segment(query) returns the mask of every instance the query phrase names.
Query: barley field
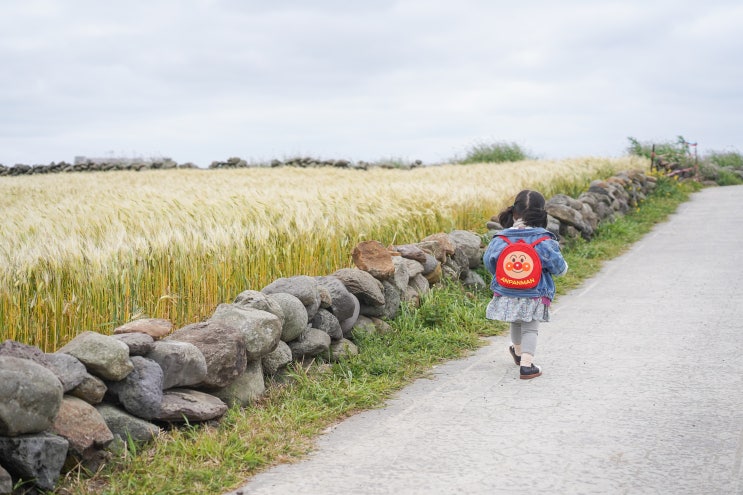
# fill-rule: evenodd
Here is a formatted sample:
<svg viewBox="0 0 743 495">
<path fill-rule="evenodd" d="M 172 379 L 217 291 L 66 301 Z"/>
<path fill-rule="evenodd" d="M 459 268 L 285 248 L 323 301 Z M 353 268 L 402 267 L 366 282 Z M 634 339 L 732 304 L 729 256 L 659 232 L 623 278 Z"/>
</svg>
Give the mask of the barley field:
<svg viewBox="0 0 743 495">
<path fill-rule="evenodd" d="M 254 168 L 223 170 L 163 170 L 0 177 L 0 342 L 10 338 L 52 352 L 84 330 L 109 333 L 118 325 L 142 316 L 170 319 L 177 327 L 209 317 L 218 303 L 231 302 L 240 291 L 251 289 L 258 290 L 277 278 L 298 275 L 325 275 L 351 265 L 351 250 L 359 241 L 375 239 L 386 245 L 415 242 L 432 233 L 463 229 L 484 232 L 487 219 L 504 208 L 521 188 L 539 189 L 548 197 L 558 192 L 578 192 L 591 180 L 623 170 L 648 168 L 649 161 L 635 157 L 594 158 L 554 161 L 540 160 L 498 164 L 445 165 L 404 170 L 375 168 L 367 171 L 329 168 Z"/>
</svg>

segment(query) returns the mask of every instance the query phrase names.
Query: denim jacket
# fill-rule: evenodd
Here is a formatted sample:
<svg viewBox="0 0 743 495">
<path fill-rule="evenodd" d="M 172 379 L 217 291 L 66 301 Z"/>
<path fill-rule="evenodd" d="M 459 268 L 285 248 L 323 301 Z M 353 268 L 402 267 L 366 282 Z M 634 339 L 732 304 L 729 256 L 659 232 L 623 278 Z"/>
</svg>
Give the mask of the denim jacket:
<svg viewBox="0 0 743 495">
<path fill-rule="evenodd" d="M 535 247 L 542 264 L 542 276 L 538 285 L 531 289 L 511 289 L 500 286 L 494 276 L 490 286 L 494 293 L 502 296 L 517 297 L 547 297 L 552 300 L 555 294 L 555 286 L 552 276 L 562 275 L 567 272 L 568 266 L 561 253 L 559 245 L 554 234 L 543 228 L 537 227 L 531 227 L 523 229 L 507 229 L 497 232 L 487 247 L 483 257 L 484 265 L 491 274 L 495 274 L 497 260 L 500 253 L 507 246 L 506 242 L 497 236 L 504 235 L 514 242 L 521 239 L 528 243 L 534 242 L 541 237 L 546 236 L 550 238 L 539 243 Z"/>
</svg>

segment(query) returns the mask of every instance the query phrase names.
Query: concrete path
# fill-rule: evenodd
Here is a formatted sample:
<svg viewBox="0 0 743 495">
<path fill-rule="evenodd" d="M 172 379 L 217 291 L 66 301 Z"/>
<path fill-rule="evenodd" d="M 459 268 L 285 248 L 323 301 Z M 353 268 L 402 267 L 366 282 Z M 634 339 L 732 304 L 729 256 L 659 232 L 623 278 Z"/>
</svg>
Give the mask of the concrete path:
<svg viewBox="0 0 743 495">
<path fill-rule="evenodd" d="M 704 189 L 622 256 L 605 264 L 602 272 L 571 293 L 557 299 L 551 323 L 542 324 L 536 362 L 543 367 L 543 377 L 522 381 L 507 351 L 508 336 L 491 338 L 491 344 L 465 359 L 450 362 L 435 368 L 432 378 L 419 380 L 399 393 L 385 408 L 358 414 L 319 439 L 317 451 L 301 463 L 280 466 L 257 476 L 232 494 L 283 494 L 298 493 L 332 495 L 411 494 L 743 494 L 742 463 L 743 449 L 743 186 Z"/>
</svg>

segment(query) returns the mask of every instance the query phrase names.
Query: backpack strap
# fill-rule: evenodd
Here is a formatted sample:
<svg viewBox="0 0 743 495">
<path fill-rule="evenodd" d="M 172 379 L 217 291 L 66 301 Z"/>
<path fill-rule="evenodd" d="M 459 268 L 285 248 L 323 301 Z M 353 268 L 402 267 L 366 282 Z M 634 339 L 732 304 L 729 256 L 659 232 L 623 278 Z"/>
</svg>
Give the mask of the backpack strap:
<svg viewBox="0 0 743 495">
<path fill-rule="evenodd" d="M 535 246 L 543 241 L 551 239 L 552 238 L 548 236 L 544 236 L 540 238 L 529 244 L 533 247 L 535 247 Z"/>
<path fill-rule="evenodd" d="M 549 236 L 544 236 L 539 238 L 530 244 L 533 247 L 545 240 L 549 240 L 552 238 Z M 501 235 L 497 236 L 505 241 L 508 245 L 510 245 L 514 244 L 508 237 Z M 520 240 L 521 243 L 524 240 Z"/>
</svg>

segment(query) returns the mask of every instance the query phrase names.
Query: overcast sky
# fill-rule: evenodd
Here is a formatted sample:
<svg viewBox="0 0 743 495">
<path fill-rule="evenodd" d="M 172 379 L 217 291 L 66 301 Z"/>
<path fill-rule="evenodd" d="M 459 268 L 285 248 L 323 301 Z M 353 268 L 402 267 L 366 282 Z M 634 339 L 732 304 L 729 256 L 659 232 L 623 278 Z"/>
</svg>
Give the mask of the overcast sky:
<svg viewBox="0 0 743 495">
<path fill-rule="evenodd" d="M 71 162 L 76 155 L 140 157 L 164 156 L 202 166 L 237 155 L 252 162 L 303 155 L 373 161 L 386 158 L 440 162 L 462 155 L 475 143 L 515 142 L 539 157 L 620 156 L 626 151 L 628 135 L 644 141 L 674 141 L 678 135 L 699 143 L 699 151 L 743 151 L 743 7 L 741 0 L 502 1 L 498 0 L 327 0 L 319 1 L 159 0 L 112 2 L 96 0 L 1 0 L 0 5 L 0 164 Z"/>
</svg>

